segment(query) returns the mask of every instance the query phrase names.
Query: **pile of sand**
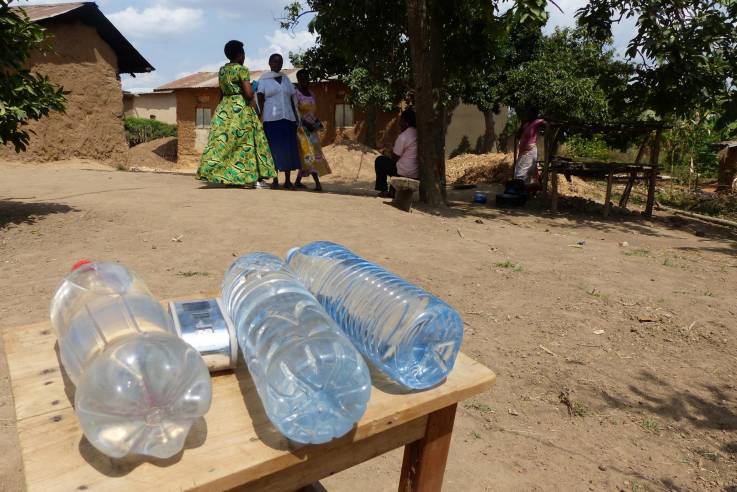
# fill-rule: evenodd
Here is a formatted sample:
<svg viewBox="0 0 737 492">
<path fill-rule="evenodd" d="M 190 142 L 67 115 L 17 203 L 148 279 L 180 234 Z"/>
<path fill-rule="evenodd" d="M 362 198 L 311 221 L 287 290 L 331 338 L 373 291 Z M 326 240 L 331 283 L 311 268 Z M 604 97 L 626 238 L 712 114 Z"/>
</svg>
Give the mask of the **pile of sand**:
<svg viewBox="0 0 737 492">
<path fill-rule="evenodd" d="M 143 169 L 162 170 L 183 169 L 177 163 L 177 137 L 165 137 L 140 144 L 129 149 L 126 157 L 127 167 L 130 169 Z"/>
<path fill-rule="evenodd" d="M 446 161 L 446 175 L 448 184 L 477 184 L 504 183 L 512 178 L 513 172 L 513 158 L 512 154 L 494 153 L 480 155 L 472 154 L 463 154 Z"/>
<path fill-rule="evenodd" d="M 582 178 L 575 176 L 571 176 L 571 182 L 568 182 L 564 176 L 559 175 L 558 180 L 558 189 L 560 195 L 586 198 L 599 202 L 603 202 L 605 195 L 605 191 L 602 187 L 597 187 L 596 184 L 587 182 Z"/>
<path fill-rule="evenodd" d="M 323 151 L 333 172 L 332 176 L 339 178 L 363 181 L 369 181 L 375 178 L 374 164 L 375 158 L 381 154 L 374 149 L 353 141 L 345 140 L 341 142 L 323 147 Z"/>
</svg>

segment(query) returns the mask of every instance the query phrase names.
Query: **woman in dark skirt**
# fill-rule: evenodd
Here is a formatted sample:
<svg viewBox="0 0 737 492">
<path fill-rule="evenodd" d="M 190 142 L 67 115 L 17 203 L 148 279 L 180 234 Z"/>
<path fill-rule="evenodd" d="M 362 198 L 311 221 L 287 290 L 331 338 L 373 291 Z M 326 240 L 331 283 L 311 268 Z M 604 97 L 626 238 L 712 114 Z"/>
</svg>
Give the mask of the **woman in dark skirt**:
<svg viewBox="0 0 737 492">
<path fill-rule="evenodd" d="M 281 72 L 283 65 L 283 57 L 279 54 L 272 54 L 269 60 L 271 71 L 263 74 L 259 79 L 257 93 L 258 101 L 261 112 L 261 118 L 277 170 L 285 173 L 284 189 L 294 189 L 291 179 L 291 172 L 300 170 L 301 162 L 297 137 L 297 129 L 298 121 L 295 98 L 295 89 L 288 76 Z M 274 181 L 274 187 L 278 187 L 278 177 Z"/>
</svg>

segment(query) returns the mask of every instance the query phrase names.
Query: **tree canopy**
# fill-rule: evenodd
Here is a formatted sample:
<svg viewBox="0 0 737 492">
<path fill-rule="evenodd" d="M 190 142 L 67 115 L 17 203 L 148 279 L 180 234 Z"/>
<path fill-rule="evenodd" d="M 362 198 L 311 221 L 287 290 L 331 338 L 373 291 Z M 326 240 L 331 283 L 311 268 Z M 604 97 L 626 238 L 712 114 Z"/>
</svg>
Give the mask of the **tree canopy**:
<svg viewBox="0 0 737 492">
<path fill-rule="evenodd" d="M 548 118 L 563 120 L 576 120 L 605 122 L 615 118 L 626 117 L 629 112 L 625 100 L 628 78 L 631 68 L 629 64 L 616 60 L 614 50 L 606 43 L 592 39 L 580 30 L 555 30 L 552 35 L 544 37 L 528 60 L 510 69 L 501 88 L 505 102 L 520 112 L 535 109 Z"/>
<path fill-rule="evenodd" d="M 626 49 L 626 58 L 635 66 L 628 82 L 628 103 L 635 107 L 654 110 L 659 117 L 687 117 L 696 111 L 717 107 L 728 108 L 737 98 L 735 79 L 737 75 L 737 2 L 729 0 L 592 0 L 577 13 L 579 23 L 593 38 L 603 41 L 611 38 L 613 25 L 623 19 L 637 19 L 636 30 Z"/>
<path fill-rule="evenodd" d="M 46 116 L 52 111 L 63 111 L 65 103 L 63 89 L 51 83 L 46 76 L 30 72 L 26 66 L 28 59 L 34 51 L 42 52 L 48 50 L 45 40 L 47 35 L 43 27 L 30 21 L 22 10 L 11 8 L 9 0 L 0 0 L 0 144 L 13 144 L 16 152 L 25 150 L 30 140 L 29 132 L 23 128 L 31 120 L 38 120 Z"/>
</svg>

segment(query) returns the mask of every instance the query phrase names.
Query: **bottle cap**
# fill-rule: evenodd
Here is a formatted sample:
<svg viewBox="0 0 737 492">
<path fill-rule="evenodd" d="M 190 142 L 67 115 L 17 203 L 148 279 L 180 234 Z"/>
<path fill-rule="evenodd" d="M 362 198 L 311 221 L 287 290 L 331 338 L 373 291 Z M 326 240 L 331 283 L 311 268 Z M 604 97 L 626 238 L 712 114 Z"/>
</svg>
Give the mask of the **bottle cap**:
<svg viewBox="0 0 737 492">
<path fill-rule="evenodd" d="M 93 263 L 91 261 L 84 259 L 77 261 L 72 267 L 71 270 L 73 272 L 85 265 Z"/>
</svg>

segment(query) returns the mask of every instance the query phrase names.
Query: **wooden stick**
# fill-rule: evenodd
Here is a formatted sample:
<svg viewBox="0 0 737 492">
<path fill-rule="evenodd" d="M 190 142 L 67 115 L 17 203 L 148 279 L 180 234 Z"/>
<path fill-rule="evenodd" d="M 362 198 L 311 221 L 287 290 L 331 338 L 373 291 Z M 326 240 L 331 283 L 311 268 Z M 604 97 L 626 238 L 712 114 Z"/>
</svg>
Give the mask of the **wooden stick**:
<svg viewBox="0 0 737 492">
<path fill-rule="evenodd" d="M 691 218 L 706 222 L 728 227 L 737 228 L 737 222 L 725 219 L 719 218 L 682 210 L 666 207 L 661 205 L 658 209 L 670 212 L 674 214 Z"/>
<path fill-rule="evenodd" d="M 620 208 L 626 208 L 632 189 L 637 177 L 637 171 L 632 171 L 629 178 L 622 196 L 619 203 Z"/>
<path fill-rule="evenodd" d="M 550 171 L 550 165 L 557 151 L 557 143 L 561 132 L 561 128 L 555 128 L 554 132 L 546 132 L 551 133 L 550 137 L 552 137 L 548 143 L 548 137 L 546 134 L 545 159 L 543 167 L 543 172 L 541 184 L 543 195 L 547 195 L 548 189 L 548 182 Z"/>
<path fill-rule="evenodd" d="M 552 171 L 552 177 L 551 175 L 552 183 L 551 209 L 552 213 L 557 213 L 558 207 L 558 174 L 555 168 Z"/>
<path fill-rule="evenodd" d="M 647 135 L 640 146 L 638 152 L 635 162 L 635 164 L 640 164 L 641 161 L 644 156 L 645 150 L 648 142 L 650 141 L 651 137 L 650 135 Z"/>
<path fill-rule="evenodd" d="M 644 215 L 651 218 L 655 199 L 656 184 L 658 173 L 658 169 L 660 146 L 662 134 L 662 129 L 658 129 L 652 146 L 650 160 L 650 164 L 652 167 L 649 174 L 648 193 L 646 208 L 644 214 Z"/>
<path fill-rule="evenodd" d="M 609 172 L 607 179 L 607 188 L 605 197 L 605 201 L 603 213 L 604 217 L 608 217 L 610 213 L 611 205 L 611 199 L 613 183 L 613 172 Z"/>
<path fill-rule="evenodd" d="M 441 492 L 443 480 L 450 445 L 457 403 L 429 414 L 425 437 L 406 446 L 404 456 L 399 487 L 399 492 Z"/>
</svg>

